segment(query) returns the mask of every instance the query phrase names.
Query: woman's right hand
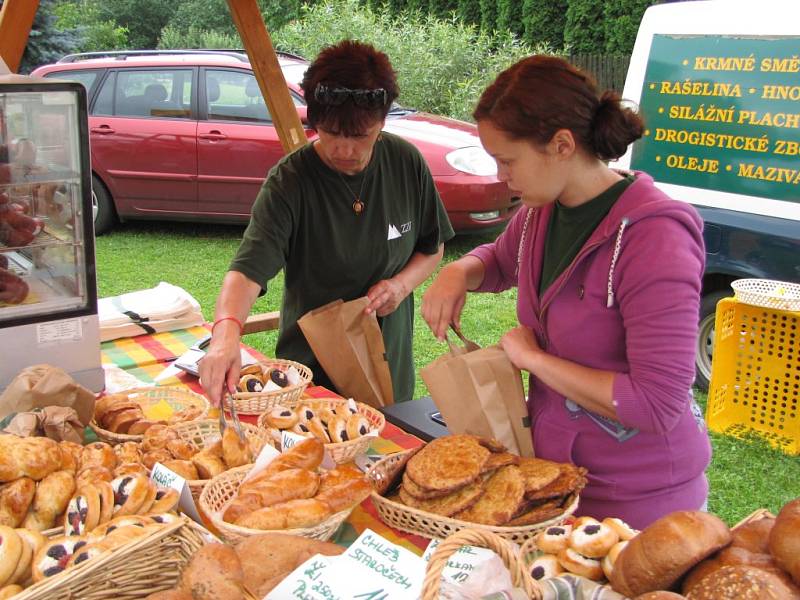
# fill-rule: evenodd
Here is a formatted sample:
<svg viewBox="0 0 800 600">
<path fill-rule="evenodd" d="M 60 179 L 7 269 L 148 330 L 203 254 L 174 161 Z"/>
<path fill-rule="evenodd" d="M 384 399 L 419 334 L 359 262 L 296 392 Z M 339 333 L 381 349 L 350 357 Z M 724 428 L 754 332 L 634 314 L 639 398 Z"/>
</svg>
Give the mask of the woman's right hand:
<svg viewBox="0 0 800 600">
<path fill-rule="evenodd" d="M 452 324 L 460 330 L 460 316 L 466 300 L 466 294 L 468 287 L 467 274 L 456 261 L 444 267 L 424 294 L 421 306 L 421 313 L 436 338 L 440 341 L 445 341 L 448 328 Z"/>
<path fill-rule="evenodd" d="M 213 406 L 221 406 L 222 398 L 229 392 L 233 393 L 239 380 L 241 367 L 241 357 L 238 333 L 234 335 L 215 335 L 212 339 L 206 354 L 198 363 L 200 382 L 209 400 Z M 222 329 L 222 322 L 215 329 Z"/>
</svg>

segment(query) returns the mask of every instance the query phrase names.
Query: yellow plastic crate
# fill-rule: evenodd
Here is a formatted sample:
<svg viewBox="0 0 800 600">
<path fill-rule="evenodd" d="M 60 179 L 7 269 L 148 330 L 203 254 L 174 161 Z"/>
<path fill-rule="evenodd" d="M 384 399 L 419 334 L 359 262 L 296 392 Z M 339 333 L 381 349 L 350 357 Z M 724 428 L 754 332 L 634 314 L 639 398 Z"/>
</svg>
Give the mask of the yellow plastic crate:
<svg viewBox="0 0 800 600">
<path fill-rule="evenodd" d="M 788 311 L 749 305 L 727 297 L 718 303 L 716 311 L 712 369 L 706 417 L 709 428 L 713 431 L 739 437 L 751 431 L 765 438 L 770 444 L 788 454 L 800 456 L 800 311 Z"/>
</svg>

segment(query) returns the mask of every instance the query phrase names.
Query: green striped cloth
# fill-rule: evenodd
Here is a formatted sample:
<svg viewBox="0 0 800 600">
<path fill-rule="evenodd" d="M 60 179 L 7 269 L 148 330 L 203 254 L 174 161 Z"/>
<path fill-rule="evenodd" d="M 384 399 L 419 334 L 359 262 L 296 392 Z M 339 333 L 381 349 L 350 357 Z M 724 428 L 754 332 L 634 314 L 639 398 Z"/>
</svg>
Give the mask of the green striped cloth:
<svg viewBox="0 0 800 600">
<path fill-rule="evenodd" d="M 585 578 L 570 574 L 563 575 L 539 581 L 543 591 L 543 600 L 625 600 L 626 597 L 616 592 L 609 585 L 603 585 Z M 480 600 L 528 600 L 524 592 L 520 589 L 515 589 L 508 592 L 499 593 L 483 596 Z"/>
</svg>

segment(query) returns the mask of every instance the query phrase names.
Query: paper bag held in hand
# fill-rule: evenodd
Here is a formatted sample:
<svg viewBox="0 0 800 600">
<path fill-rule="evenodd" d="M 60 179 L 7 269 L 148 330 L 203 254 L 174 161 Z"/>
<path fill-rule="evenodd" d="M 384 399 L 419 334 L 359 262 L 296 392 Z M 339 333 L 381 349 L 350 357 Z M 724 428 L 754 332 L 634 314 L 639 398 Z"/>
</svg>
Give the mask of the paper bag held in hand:
<svg viewBox="0 0 800 600">
<path fill-rule="evenodd" d="M 529 417 L 520 372 L 511 362 L 503 350 L 497 345 L 471 351 L 448 340 L 451 351 L 435 360 L 419 371 L 434 401 L 452 434 L 467 433 L 496 439 L 505 445 L 509 451 L 527 457 L 534 456 Z M 468 340 L 469 347 L 478 347 Z"/>
<path fill-rule="evenodd" d="M 374 313 L 364 314 L 369 301 L 365 296 L 349 302 L 337 300 L 307 313 L 298 320 L 298 324 L 320 364 L 341 394 L 377 408 L 394 403 L 390 370 L 386 358 L 383 336 Z"/>
</svg>

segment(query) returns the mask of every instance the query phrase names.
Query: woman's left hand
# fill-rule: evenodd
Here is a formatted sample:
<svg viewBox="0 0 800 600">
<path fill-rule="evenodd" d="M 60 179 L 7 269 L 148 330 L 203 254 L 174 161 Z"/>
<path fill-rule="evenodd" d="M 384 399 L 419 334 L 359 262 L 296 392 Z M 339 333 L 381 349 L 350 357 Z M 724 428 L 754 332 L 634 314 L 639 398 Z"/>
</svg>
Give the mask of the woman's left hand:
<svg viewBox="0 0 800 600">
<path fill-rule="evenodd" d="M 378 317 L 383 317 L 388 315 L 395 311 L 401 302 L 407 297 L 409 292 L 401 282 L 395 276 L 394 278 L 386 279 L 380 281 L 371 287 L 367 293 L 367 296 L 370 302 L 365 311 L 368 314 L 375 312 Z"/>
<path fill-rule="evenodd" d="M 524 326 L 519 326 L 503 334 L 500 341 L 500 345 L 506 353 L 514 366 L 520 369 L 532 372 L 532 365 L 535 361 L 537 354 L 543 353 L 535 336 L 531 330 Z"/>
</svg>

